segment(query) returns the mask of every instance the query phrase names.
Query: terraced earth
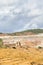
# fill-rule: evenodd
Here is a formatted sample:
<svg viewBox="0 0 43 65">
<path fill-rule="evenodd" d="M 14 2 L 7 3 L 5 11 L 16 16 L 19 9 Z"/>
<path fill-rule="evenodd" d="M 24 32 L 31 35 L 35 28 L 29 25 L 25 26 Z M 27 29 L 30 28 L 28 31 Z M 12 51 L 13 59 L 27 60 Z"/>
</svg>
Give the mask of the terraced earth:
<svg viewBox="0 0 43 65">
<path fill-rule="evenodd" d="M 28 48 L 28 50 L 23 48 L 19 48 L 15 49 L 9 48 L 6 49 L 0 48 L 0 65 L 43 65 L 43 49 L 38 49 L 32 48 Z"/>
</svg>

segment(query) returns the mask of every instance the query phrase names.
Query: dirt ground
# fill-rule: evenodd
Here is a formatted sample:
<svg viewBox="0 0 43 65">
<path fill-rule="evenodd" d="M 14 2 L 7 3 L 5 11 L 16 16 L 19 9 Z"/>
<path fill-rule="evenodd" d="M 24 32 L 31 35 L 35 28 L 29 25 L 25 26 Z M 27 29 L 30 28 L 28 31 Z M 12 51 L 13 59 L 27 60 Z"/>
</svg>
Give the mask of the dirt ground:
<svg viewBox="0 0 43 65">
<path fill-rule="evenodd" d="M 10 48 L 9 50 L 9 48 L 5 49 L 1 49 L 0 47 L 0 65 L 43 65 L 43 49 L 41 49 L 29 48 L 28 50 L 21 48 L 14 49 Z"/>
</svg>

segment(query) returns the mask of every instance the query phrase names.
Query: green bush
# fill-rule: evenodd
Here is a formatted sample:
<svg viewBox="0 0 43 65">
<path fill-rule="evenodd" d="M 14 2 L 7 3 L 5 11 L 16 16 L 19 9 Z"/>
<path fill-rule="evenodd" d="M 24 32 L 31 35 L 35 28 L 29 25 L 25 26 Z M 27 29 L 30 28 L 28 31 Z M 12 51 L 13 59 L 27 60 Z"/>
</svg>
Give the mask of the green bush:
<svg viewBox="0 0 43 65">
<path fill-rule="evenodd" d="M 2 39 L 0 39 L 0 47 L 2 47 L 3 43 Z"/>
</svg>

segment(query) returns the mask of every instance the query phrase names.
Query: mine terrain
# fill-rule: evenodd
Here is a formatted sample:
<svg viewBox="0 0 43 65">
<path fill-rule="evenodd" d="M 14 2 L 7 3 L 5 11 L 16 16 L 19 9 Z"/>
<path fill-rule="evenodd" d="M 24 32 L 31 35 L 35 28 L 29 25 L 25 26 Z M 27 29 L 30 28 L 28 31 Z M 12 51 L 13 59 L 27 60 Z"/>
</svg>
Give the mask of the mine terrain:
<svg viewBox="0 0 43 65">
<path fill-rule="evenodd" d="M 24 35 L 20 36 L 22 35 L 17 36 L 7 35 L 0 35 L 0 65 L 43 65 L 43 33 L 39 34 L 29 35 Z"/>
</svg>

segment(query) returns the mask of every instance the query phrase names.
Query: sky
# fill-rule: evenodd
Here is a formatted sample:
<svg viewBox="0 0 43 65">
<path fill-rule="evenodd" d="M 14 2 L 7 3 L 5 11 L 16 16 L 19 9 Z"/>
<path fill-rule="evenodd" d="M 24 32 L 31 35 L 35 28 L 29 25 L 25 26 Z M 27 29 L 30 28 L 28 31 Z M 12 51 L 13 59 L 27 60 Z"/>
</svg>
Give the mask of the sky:
<svg viewBox="0 0 43 65">
<path fill-rule="evenodd" d="M 43 0 L 0 0 L 0 32 L 8 33 L 9 31 L 9 33 L 11 32 L 24 31 L 22 30 L 33 29 L 42 28 L 43 30 Z"/>
</svg>

